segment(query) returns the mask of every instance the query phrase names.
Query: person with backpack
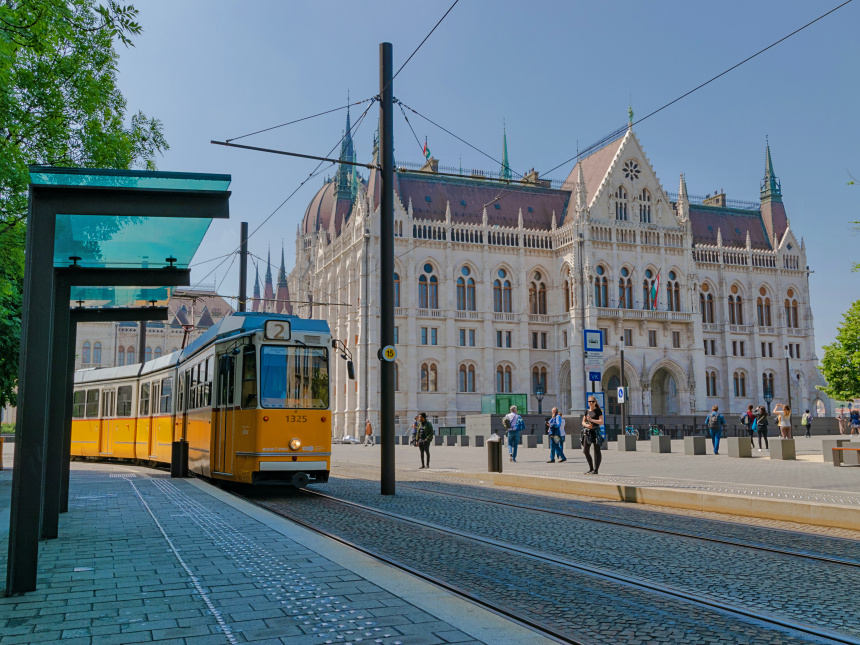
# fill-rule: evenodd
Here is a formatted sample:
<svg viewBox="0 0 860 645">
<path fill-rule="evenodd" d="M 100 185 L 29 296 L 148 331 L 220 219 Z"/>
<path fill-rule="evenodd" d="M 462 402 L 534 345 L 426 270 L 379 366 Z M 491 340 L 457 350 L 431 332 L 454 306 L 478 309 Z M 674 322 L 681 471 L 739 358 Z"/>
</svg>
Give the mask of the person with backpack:
<svg viewBox="0 0 860 645">
<path fill-rule="evenodd" d="M 768 430 L 768 415 L 765 406 L 760 406 L 755 420 L 756 430 L 758 437 L 758 443 L 759 445 L 758 452 L 762 452 L 762 438 L 764 439 L 765 449 L 769 449 L 767 434 Z"/>
<path fill-rule="evenodd" d="M 856 410 L 851 410 L 850 417 L 850 427 L 851 429 L 850 436 L 854 436 L 855 432 L 860 436 L 860 411 Z"/>
<path fill-rule="evenodd" d="M 432 423 L 426 419 L 426 413 L 423 412 L 419 414 L 419 424 L 417 438 L 417 444 L 419 448 L 422 464 L 420 468 L 429 468 L 430 464 L 430 445 L 433 441 L 434 435 L 434 429 Z M 426 455 L 426 467 L 425 464 L 425 453 Z"/>
<path fill-rule="evenodd" d="M 521 433 L 524 429 L 524 420 L 517 412 L 517 407 L 514 405 L 510 407 L 510 413 L 504 417 L 503 424 L 507 431 L 507 436 L 509 452 L 509 458 L 511 462 L 516 462 L 516 460 Z"/>
<path fill-rule="evenodd" d="M 589 466 L 589 470 L 584 474 L 589 475 L 597 475 L 602 461 L 600 445 L 601 441 L 600 432 L 600 428 L 604 423 L 604 418 L 603 413 L 596 399 L 593 395 L 589 395 L 587 401 L 589 408 L 582 420 L 581 439 L 581 445 L 585 456 Z M 592 460 L 591 451 L 592 445 L 594 449 L 594 460 Z"/>
<path fill-rule="evenodd" d="M 812 418 L 809 410 L 807 409 L 801 419 L 801 424 L 805 429 L 805 438 L 811 438 L 811 428 Z"/>
<path fill-rule="evenodd" d="M 711 412 L 706 419 L 706 423 L 712 442 L 715 456 L 719 454 L 719 446 L 722 435 L 722 431 L 725 421 L 723 415 L 719 414 L 717 405 L 714 405 Z"/>
<path fill-rule="evenodd" d="M 751 444 L 751 448 L 754 448 L 755 422 L 756 415 L 753 411 L 753 405 L 749 405 L 747 411 L 743 413 L 740 418 L 740 423 L 746 427 L 750 437 Z"/>
<path fill-rule="evenodd" d="M 550 443 L 550 460 L 546 463 L 555 463 L 557 456 L 560 463 L 567 461 L 563 449 L 566 434 L 564 428 L 566 423 L 555 406 L 552 410 L 552 416 L 548 424 L 548 431 Z"/>
</svg>

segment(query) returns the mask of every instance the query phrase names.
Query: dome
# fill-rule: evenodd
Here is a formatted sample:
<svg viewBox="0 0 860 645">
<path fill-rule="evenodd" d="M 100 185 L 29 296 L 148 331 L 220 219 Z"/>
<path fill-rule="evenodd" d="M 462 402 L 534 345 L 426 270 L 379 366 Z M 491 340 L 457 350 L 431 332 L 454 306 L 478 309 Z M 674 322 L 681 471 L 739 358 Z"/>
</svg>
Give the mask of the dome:
<svg viewBox="0 0 860 645">
<path fill-rule="evenodd" d="M 301 234 L 305 235 L 315 233 L 320 230 L 328 231 L 331 216 L 335 199 L 335 192 L 336 186 L 334 182 L 330 180 L 326 180 L 322 187 L 316 193 L 307 207 L 301 226 Z"/>
</svg>

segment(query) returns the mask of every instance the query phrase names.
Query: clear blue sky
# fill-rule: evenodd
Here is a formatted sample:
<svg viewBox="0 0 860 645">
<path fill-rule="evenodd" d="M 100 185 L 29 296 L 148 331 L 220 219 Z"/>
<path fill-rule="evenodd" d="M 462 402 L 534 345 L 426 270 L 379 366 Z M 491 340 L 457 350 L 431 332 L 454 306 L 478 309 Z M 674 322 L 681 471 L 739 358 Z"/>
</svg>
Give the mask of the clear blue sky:
<svg viewBox="0 0 860 645">
<path fill-rule="evenodd" d="M 796 0 L 696 2 L 673 0 L 645 2 L 462 0 L 395 81 L 395 96 L 497 158 L 501 155 L 502 121 L 506 121 L 511 165 L 518 172 L 549 169 L 626 122 L 630 96 L 637 119 L 839 4 L 838 0 Z M 237 246 L 240 220 L 256 229 L 314 168 L 315 162 L 213 146 L 209 140 L 230 138 L 345 104 L 347 91 L 356 100 L 378 93 L 378 43 L 392 41 L 397 69 L 451 3 L 394 2 L 154 1 L 137 3 L 144 32 L 133 49 L 120 49 L 119 82 L 131 112 L 141 110 L 162 120 L 171 149 L 158 164 L 162 170 L 232 173 L 231 221 L 213 223 L 195 262 L 230 253 Z M 807 242 L 817 346 L 831 342 L 848 304 L 859 297 L 860 275 L 849 272 L 860 253 L 850 222 L 859 219 L 860 185 L 848 186 L 849 171 L 860 180 L 858 126 L 860 51 L 860 2 L 854 2 L 635 128 L 666 190 L 676 191 L 680 172 L 685 172 L 691 194 L 705 194 L 723 188 L 730 198 L 757 200 L 764 169 L 764 137 L 768 134 L 792 229 Z M 325 155 L 340 138 L 346 114 L 341 112 L 242 140 L 247 144 Z M 293 265 L 295 230 L 323 177 L 310 180 L 251 240 L 251 252 L 263 256 L 269 243 L 277 260 L 284 239 L 288 271 Z M 434 156 L 447 165 L 497 170 L 496 164 L 415 116 L 412 121 L 422 142 L 426 134 Z M 420 150 L 401 116 L 394 121 L 397 161 L 422 161 Z M 374 108 L 355 137 L 359 161 L 369 161 L 378 113 Z M 221 294 L 238 294 L 238 267 L 216 269 Z M 194 267 L 193 279 L 212 283 L 214 262 Z M 551 174 L 564 179 L 568 165 Z"/>
</svg>

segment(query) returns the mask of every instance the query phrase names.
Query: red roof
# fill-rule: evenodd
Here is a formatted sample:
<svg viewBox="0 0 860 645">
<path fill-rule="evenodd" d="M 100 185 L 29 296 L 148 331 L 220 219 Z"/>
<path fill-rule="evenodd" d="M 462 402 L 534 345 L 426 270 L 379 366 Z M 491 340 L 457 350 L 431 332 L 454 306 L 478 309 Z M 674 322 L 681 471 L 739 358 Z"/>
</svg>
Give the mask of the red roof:
<svg viewBox="0 0 860 645">
<path fill-rule="evenodd" d="M 716 245 L 718 229 L 721 233 L 723 246 L 745 247 L 747 231 L 749 231 L 752 248 L 759 249 L 772 249 L 768 239 L 761 213 L 756 211 L 690 204 L 690 217 L 694 244 L 701 244 Z"/>
<path fill-rule="evenodd" d="M 578 180 L 578 167 L 582 166 L 588 201 L 589 205 L 595 195 L 622 143 L 624 136 L 620 136 L 616 140 L 609 143 L 578 162 L 574 167 L 563 184 L 569 190 L 574 190 Z"/>
</svg>

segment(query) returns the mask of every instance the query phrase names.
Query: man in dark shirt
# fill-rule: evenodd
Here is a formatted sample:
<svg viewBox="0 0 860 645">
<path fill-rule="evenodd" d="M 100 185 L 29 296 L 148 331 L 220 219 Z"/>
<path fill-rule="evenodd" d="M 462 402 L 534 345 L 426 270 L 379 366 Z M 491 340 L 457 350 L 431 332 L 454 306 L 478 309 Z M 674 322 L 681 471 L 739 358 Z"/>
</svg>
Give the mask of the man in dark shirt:
<svg viewBox="0 0 860 645">
<path fill-rule="evenodd" d="M 421 468 L 429 468 L 430 462 L 430 453 L 429 449 L 434 437 L 434 429 L 432 423 L 427 420 L 426 413 L 422 412 L 419 416 L 419 422 L 417 438 L 417 442 L 421 457 Z M 425 452 L 426 454 L 426 467 L 425 464 Z"/>
</svg>

